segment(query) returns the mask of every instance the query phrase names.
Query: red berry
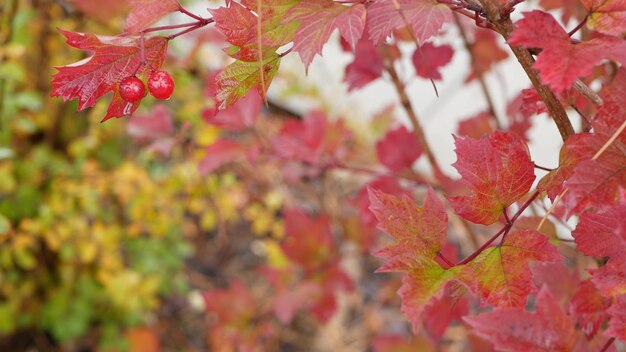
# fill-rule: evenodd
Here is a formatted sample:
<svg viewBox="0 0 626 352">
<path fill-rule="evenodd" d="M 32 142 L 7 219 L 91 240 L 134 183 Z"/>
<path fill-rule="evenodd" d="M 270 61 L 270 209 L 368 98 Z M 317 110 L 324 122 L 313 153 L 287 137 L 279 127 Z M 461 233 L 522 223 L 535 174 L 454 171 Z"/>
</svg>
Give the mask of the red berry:
<svg viewBox="0 0 626 352">
<path fill-rule="evenodd" d="M 131 76 L 132 77 L 127 77 L 122 80 L 119 85 L 119 92 L 122 99 L 128 102 L 134 102 L 139 100 L 145 96 L 146 92 L 144 83 L 137 77 Z"/>
<path fill-rule="evenodd" d="M 148 89 L 151 95 L 158 99 L 168 99 L 171 95 L 174 89 L 174 82 L 171 76 L 167 72 L 163 71 L 154 71 L 151 75 L 148 81 Z"/>
</svg>

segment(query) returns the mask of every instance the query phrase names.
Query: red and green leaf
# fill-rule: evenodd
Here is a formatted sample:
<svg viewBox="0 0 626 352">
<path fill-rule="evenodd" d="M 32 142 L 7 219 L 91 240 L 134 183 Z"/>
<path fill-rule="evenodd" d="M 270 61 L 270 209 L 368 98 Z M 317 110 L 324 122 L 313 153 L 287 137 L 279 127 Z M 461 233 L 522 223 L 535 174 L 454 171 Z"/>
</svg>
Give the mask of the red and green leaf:
<svg viewBox="0 0 626 352">
<path fill-rule="evenodd" d="M 535 231 L 522 230 L 513 232 L 507 235 L 503 243 L 489 247 L 484 250 L 468 264 L 474 271 L 479 291 L 484 303 L 500 307 L 519 307 L 525 304 L 527 296 L 533 291 L 531 271 L 529 267 L 529 261 L 550 262 L 559 262 L 563 259 L 556 247 L 549 243 L 549 238 Z"/>
</svg>

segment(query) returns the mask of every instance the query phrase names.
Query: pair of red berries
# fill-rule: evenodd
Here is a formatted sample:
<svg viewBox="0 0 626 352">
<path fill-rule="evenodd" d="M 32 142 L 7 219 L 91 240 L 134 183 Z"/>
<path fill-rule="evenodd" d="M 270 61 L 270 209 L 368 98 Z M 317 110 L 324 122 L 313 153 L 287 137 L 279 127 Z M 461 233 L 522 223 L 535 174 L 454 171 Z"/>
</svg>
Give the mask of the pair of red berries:
<svg viewBox="0 0 626 352">
<path fill-rule="evenodd" d="M 148 90 L 152 96 L 158 99 L 168 99 L 171 95 L 174 89 L 174 82 L 171 76 L 166 71 L 153 71 L 148 80 Z M 119 92 L 122 99 L 128 102 L 135 102 L 141 99 L 146 95 L 146 91 L 144 83 L 138 78 L 134 76 L 127 77 L 122 80 L 119 85 Z"/>
</svg>

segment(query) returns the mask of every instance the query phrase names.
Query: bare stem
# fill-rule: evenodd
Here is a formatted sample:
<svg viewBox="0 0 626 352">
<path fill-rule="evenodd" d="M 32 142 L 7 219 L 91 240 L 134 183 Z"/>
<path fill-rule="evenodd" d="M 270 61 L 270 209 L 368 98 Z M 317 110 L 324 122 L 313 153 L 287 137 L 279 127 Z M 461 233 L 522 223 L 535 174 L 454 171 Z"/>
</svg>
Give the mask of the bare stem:
<svg viewBox="0 0 626 352">
<path fill-rule="evenodd" d="M 574 34 L 585 25 L 588 19 L 588 15 L 586 16 L 585 16 L 583 20 L 574 28 L 569 32 L 568 31 L 568 36 L 570 36 L 570 37 Z"/>
<path fill-rule="evenodd" d="M 434 172 L 435 177 L 439 178 L 444 176 L 425 137 L 424 131 L 419 121 L 416 113 L 405 90 L 405 85 L 401 80 L 394 66 L 388 51 L 383 47 L 382 52 L 384 57 L 383 64 L 390 77 L 397 93 L 400 99 L 400 103 L 408 116 L 412 125 L 414 133 L 428 160 Z"/>
<path fill-rule="evenodd" d="M 438 252 L 437 255 L 443 262 L 447 264 L 449 268 L 455 266 L 453 262 L 452 262 L 448 259 L 440 252 Z"/>
<path fill-rule="evenodd" d="M 488 106 L 488 109 L 492 117 L 494 122 L 497 129 L 502 129 L 502 127 L 496 111 L 494 103 L 487 86 L 482 70 L 478 66 L 473 50 L 459 16 L 457 13 L 453 13 L 455 22 L 458 29 L 461 35 L 465 47 L 467 51 L 470 56 L 472 68 L 476 72 L 477 78 L 486 101 Z"/>
</svg>

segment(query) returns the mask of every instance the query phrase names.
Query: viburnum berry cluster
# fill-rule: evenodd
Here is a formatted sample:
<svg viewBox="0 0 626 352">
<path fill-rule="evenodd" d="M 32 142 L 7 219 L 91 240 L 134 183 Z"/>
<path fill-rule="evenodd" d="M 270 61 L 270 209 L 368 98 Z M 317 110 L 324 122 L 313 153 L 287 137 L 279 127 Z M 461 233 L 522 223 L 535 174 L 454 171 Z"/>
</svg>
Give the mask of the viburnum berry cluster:
<svg viewBox="0 0 626 352">
<path fill-rule="evenodd" d="M 416 333 L 422 329 L 435 304 L 472 307 L 445 321 L 444 329 L 455 319 L 502 351 L 610 351 L 626 338 L 626 104 L 626 2 L 622 0 L 586 0 L 548 5 L 517 16 L 518 0 L 408 0 L 229 0 L 224 7 L 209 10 L 210 18 L 191 13 L 174 0 L 129 0 L 131 10 L 123 36 L 110 37 L 60 30 L 70 46 L 94 53 L 86 62 L 60 67 L 53 79 L 53 96 L 79 100 L 78 110 L 93 106 L 106 93 L 114 94 L 104 120 L 133 114 L 145 94 L 144 80 L 154 98 L 168 99 L 175 83 L 162 69 L 169 41 L 213 23 L 223 36 L 231 63 L 212 76 L 209 90 L 216 107 L 205 112 L 204 120 L 232 133 L 242 132 L 242 139 L 221 138 L 209 147 L 199 169 L 204 175 L 235 159 L 253 162 L 264 152 L 278 160 L 291 160 L 285 170 L 294 179 L 304 180 L 337 169 L 377 175 L 360 190 L 357 201 L 362 231 L 381 230 L 394 238 L 375 253 L 385 261 L 379 271 L 403 273 L 399 291 L 402 309 Z M 299 121 L 289 121 L 268 141 L 248 137 L 283 56 L 296 51 L 307 69 L 335 31 L 339 32 L 342 48 L 355 56 L 344 72 L 349 90 L 359 89 L 384 76 L 390 83 L 411 126 L 392 129 L 375 144 L 379 168 L 374 170 L 354 165 L 345 157 L 346 135 L 340 125 L 330 125 L 322 112 L 312 112 Z M 412 43 L 415 75 L 433 82 L 443 79 L 441 69 L 450 62 L 455 50 L 439 35 L 444 31 L 457 31 L 472 59 L 467 82 L 478 82 L 487 104 L 486 112 L 460 122 L 455 141 L 459 181 L 443 173 L 407 91 L 407 82 L 397 70 L 403 55 L 398 43 Z M 337 254 L 327 217 L 312 218 L 300 210 L 286 212 L 290 232 L 300 232 L 329 246 L 316 249 L 288 238 L 281 249 L 302 267 L 307 284 L 321 280 L 324 290 L 353 290 L 353 285 L 330 254 Z M 532 84 L 507 103 L 506 113 L 496 108 L 484 76 L 495 64 L 513 55 Z M 544 112 L 552 118 L 563 141 L 557 168 L 536 165 L 527 146 L 534 117 Z M 452 220 L 473 246 L 460 248 L 463 259 L 449 253 L 446 248 L 461 246 L 450 237 Z M 150 28 L 154 22 L 175 11 L 188 16 L 193 22 Z M 423 155 L 433 172 L 418 172 L 412 165 Z M 559 231 L 545 229 L 557 223 L 566 230 L 570 219 L 578 220 L 574 229 Z M 282 278 L 269 275 L 277 287 L 286 292 Z M 334 295 L 317 294 L 316 298 L 335 304 Z M 317 300 L 306 307 L 322 317 Z M 580 116 L 581 126 L 574 126 L 568 112 Z M 321 279 L 315 273 L 326 267 L 331 272 Z M 168 36 L 151 36 L 158 31 L 176 31 Z M 546 10 L 560 9 L 560 21 Z M 290 322 L 292 316 L 278 315 L 279 321 Z M 414 203 L 415 194 L 421 194 L 422 206 Z M 568 32 L 564 26 L 573 21 L 577 23 Z M 307 254 L 310 262 L 292 253 Z M 588 259 L 581 269 L 580 255 Z M 406 179 L 418 186 L 407 188 Z M 236 290 L 245 291 L 238 281 Z"/>
</svg>

